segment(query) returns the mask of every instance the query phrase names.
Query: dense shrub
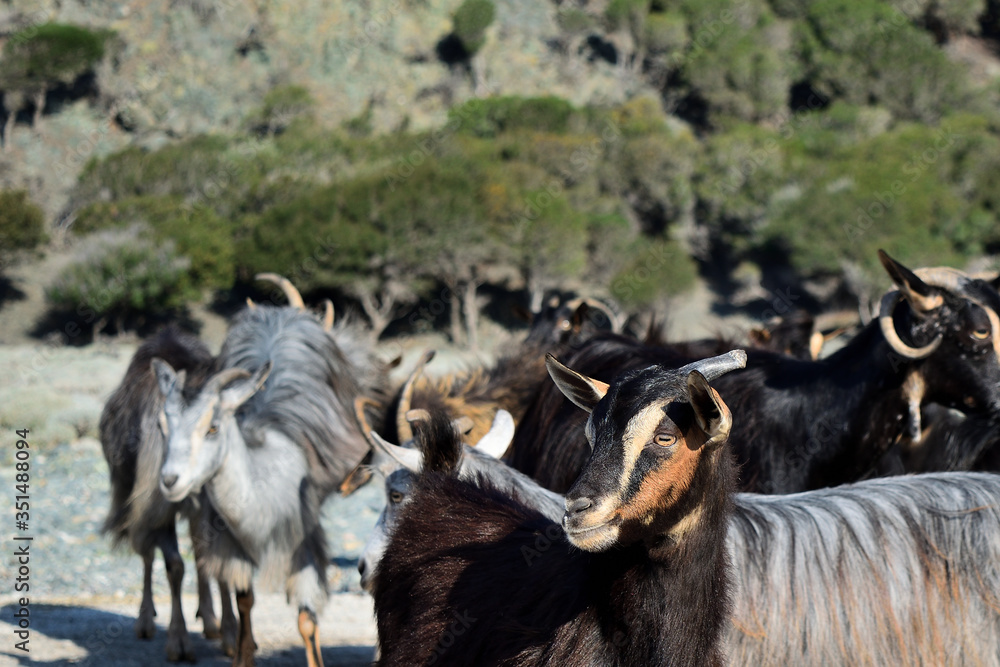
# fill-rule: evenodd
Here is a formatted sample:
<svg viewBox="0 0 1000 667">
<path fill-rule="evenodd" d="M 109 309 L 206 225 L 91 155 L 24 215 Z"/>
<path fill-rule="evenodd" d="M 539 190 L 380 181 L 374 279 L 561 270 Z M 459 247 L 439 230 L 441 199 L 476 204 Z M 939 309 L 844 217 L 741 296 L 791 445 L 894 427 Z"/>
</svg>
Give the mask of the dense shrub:
<svg viewBox="0 0 1000 667">
<path fill-rule="evenodd" d="M 20 250 L 32 249 L 46 241 L 43 212 L 39 207 L 30 201 L 26 192 L 22 190 L 11 191 L 0 191 L 0 263 L 5 262 L 11 253 Z"/>
<path fill-rule="evenodd" d="M 756 121 L 774 116 L 786 107 L 788 91 L 792 80 L 791 60 L 788 53 L 787 26 L 776 20 L 768 7 L 760 0 L 753 0 L 734 6 L 726 0 L 715 0 L 711 2 L 688 2 L 684 6 L 693 38 L 683 73 L 695 93 L 707 102 L 710 110 L 709 120 L 715 124 L 720 116 L 731 116 L 739 119 Z"/>
<path fill-rule="evenodd" d="M 142 224 L 145 236 L 158 243 L 173 242 L 178 253 L 190 260 L 190 277 L 192 286 L 199 288 L 228 288 L 233 284 L 234 270 L 233 225 L 218 215 L 208 206 L 185 203 L 179 196 L 144 196 L 128 198 L 112 203 L 97 203 L 81 209 L 73 229 L 78 235 L 100 230 L 127 227 L 137 223 Z"/>
<path fill-rule="evenodd" d="M 492 0 L 464 0 L 453 16 L 453 32 L 460 42 L 468 55 L 474 55 L 482 46 L 485 40 L 485 31 L 492 23 L 495 17 L 496 9 Z"/>
<path fill-rule="evenodd" d="M 545 132 L 567 132 L 574 107 L 563 98 L 551 97 L 527 98 L 515 96 L 503 96 L 470 101 L 449 110 L 449 124 L 456 126 L 462 131 L 482 137 L 494 137 L 504 132 L 522 128 Z"/>
<path fill-rule="evenodd" d="M 300 85 L 290 84 L 275 87 L 265 95 L 260 108 L 248 117 L 248 122 L 254 130 L 270 135 L 285 130 L 292 121 L 298 118 L 311 115 L 315 106 L 315 101 L 306 87 Z"/>
<path fill-rule="evenodd" d="M 809 6 L 806 21 L 798 23 L 797 48 L 804 79 L 818 92 L 830 99 L 840 99 L 857 104 L 879 103 L 900 118 L 937 122 L 946 112 L 960 107 L 968 96 L 963 71 L 936 46 L 930 34 L 914 26 L 906 15 L 878 0 L 819 0 Z"/>
<path fill-rule="evenodd" d="M 70 310 L 86 318 L 93 318 L 96 333 L 106 321 L 114 321 L 119 332 L 129 318 L 162 315 L 169 311 L 181 308 L 190 299 L 198 295 L 190 289 L 187 271 L 190 262 L 176 253 L 172 242 L 155 242 L 145 237 L 139 225 L 122 230 L 97 232 L 82 241 L 72 262 L 61 272 L 47 292 L 47 298 L 56 308 Z"/>
</svg>

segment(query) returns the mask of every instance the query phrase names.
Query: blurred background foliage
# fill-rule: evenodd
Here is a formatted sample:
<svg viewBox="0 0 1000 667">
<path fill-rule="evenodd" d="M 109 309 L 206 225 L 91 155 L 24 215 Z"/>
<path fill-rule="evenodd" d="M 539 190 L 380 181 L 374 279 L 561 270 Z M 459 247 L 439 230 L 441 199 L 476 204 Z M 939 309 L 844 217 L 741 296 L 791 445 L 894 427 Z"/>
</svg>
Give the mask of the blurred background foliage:
<svg viewBox="0 0 1000 667">
<path fill-rule="evenodd" d="M 834 279 L 836 299 L 866 302 L 885 282 L 875 254 L 880 247 L 907 263 L 964 265 L 1000 254 L 1000 117 L 997 113 L 1000 61 L 987 55 L 1000 47 L 1000 11 L 995 0 L 620 0 L 545 5 L 547 34 L 538 41 L 565 73 L 555 94 L 541 94 L 535 82 L 504 78 L 517 67 L 512 32 L 528 33 L 524 3 L 468 0 L 453 2 L 375 4 L 371 41 L 411 46 L 423 39 L 420 68 L 431 58 L 444 81 L 415 95 L 414 109 L 430 95 L 442 99 L 439 113 L 422 120 L 405 113 L 386 125 L 393 90 L 373 89 L 348 112 L 336 114 L 321 80 L 290 67 L 238 114 L 206 131 L 177 131 L 163 136 L 140 133 L 144 105 L 116 108 L 123 68 L 108 62 L 133 49 L 119 25 L 86 29 L 51 23 L 5 43 L 2 65 L 27 62 L 44 37 L 45 49 L 83 54 L 52 73 L 19 64 L 1 78 L 9 128 L 30 119 L 32 94 L 89 73 L 96 77 L 97 104 L 118 111 L 115 122 L 138 139 L 85 161 L 50 224 L 83 248 L 48 294 L 62 308 L 87 289 L 84 274 L 133 276 L 145 255 L 151 269 L 134 281 L 164 285 L 104 299 L 108 322 L 130 310 L 177 308 L 176 298 L 241 288 L 260 270 L 286 274 L 303 290 L 351 301 L 365 312 L 378 333 L 419 300 L 444 297 L 451 307 L 451 334 L 474 342 L 478 292 L 485 284 L 523 292 L 534 307 L 555 287 L 613 298 L 629 310 L 656 307 L 701 279 L 725 287 L 737 266 L 756 265 L 763 280 L 804 286 Z M 23 194 L 9 193 L 0 211 L 0 235 L 34 217 Z M 275 52 L 280 26 L 261 20 L 239 46 L 251 53 Z M 607 89 L 584 99 L 563 85 L 587 76 Z M 424 35 L 400 32 L 413 15 L 438 27 Z M 45 242 L 40 224 L 31 221 L 22 240 L 17 248 Z M 465 53 L 453 63 L 444 50 L 457 39 Z"/>
</svg>

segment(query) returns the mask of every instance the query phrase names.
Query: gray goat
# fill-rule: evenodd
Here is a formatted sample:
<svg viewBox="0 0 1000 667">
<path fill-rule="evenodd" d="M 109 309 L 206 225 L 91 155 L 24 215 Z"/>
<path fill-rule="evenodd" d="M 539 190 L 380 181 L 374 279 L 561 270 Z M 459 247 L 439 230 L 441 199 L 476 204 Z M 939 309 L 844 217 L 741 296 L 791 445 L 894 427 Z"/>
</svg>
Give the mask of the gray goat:
<svg viewBox="0 0 1000 667">
<path fill-rule="evenodd" d="M 880 665 L 891 664 L 1000 665 L 1000 497 L 1000 475 L 974 473 L 941 473 L 871 480 L 833 488 L 781 496 L 736 493 L 727 538 L 734 601 L 732 618 L 726 632 L 725 649 L 731 664 L 776 665 Z M 380 471 L 387 476 L 387 508 L 368 543 L 362 562 L 369 581 L 389 543 L 410 489 L 419 474 L 414 449 L 388 450 L 397 461 L 409 458 L 411 465 L 384 466 Z M 514 472 L 499 460 L 479 456 L 470 481 L 501 489 L 551 517 L 554 500 L 522 488 L 513 489 L 508 481 Z M 406 484 L 389 484 L 404 468 Z M 475 451 L 464 450 L 463 462 Z"/>
<path fill-rule="evenodd" d="M 184 564 L 179 551 L 175 525 L 178 512 L 188 518 L 197 558 L 203 544 L 200 534 L 205 497 L 197 493 L 179 502 L 168 501 L 160 491 L 159 474 L 167 443 L 159 421 L 164 402 L 150 364 L 152 358 L 162 358 L 186 377 L 189 391 L 199 389 L 213 362 L 213 356 L 200 340 L 170 327 L 140 346 L 133 357 L 121 383 L 106 403 L 100 419 L 100 438 L 110 472 L 111 490 L 111 507 L 103 528 L 117 546 L 127 544 L 142 557 L 144 566 L 143 595 L 135 630 L 138 638 L 149 639 L 155 634 L 155 612 L 152 595 L 152 568 L 156 547 L 163 553 L 172 599 L 172 612 L 165 649 L 169 661 L 195 659 L 180 603 Z M 213 610 L 208 577 L 198 568 L 199 615 L 202 620 L 205 637 L 218 638 L 220 628 Z M 221 632 L 226 650 L 235 650 L 236 622 L 227 588 L 220 582 L 223 615 Z"/>
<path fill-rule="evenodd" d="M 326 566 L 329 560 L 319 512 L 323 502 L 361 461 L 369 448 L 353 417 L 353 399 L 359 395 L 384 397 L 385 367 L 370 353 L 362 356 L 357 338 L 363 334 L 343 322 L 329 330 L 300 308 L 259 305 L 243 311 L 232 326 L 219 357 L 218 370 L 191 399 L 184 396 L 183 379 L 163 360 L 152 361 L 165 400 L 164 417 L 168 432 L 167 456 L 161 469 L 160 484 L 165 497 L 178 502 L 204 488 L 217 515 L 211 523 L 204 562 L 208 571 L 235 588 L 240 621 L 235 666 L 253 665 L 254 644 L 250 619 L 253 597 L 251 580 L 255 569 L 284 577 L 289 598 L 299 609 L 298 623 L 310 667 L 322 666 L 316 618 L 327 598 Z"/>
</svg>

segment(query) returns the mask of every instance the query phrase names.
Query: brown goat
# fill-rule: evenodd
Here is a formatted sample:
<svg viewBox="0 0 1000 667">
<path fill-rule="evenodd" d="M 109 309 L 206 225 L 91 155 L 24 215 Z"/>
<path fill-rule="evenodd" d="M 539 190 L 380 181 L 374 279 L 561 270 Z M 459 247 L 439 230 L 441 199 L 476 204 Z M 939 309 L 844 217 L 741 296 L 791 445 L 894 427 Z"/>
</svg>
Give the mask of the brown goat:
<svg viewBox="0 0 1000 667">
<path fill-rule="evenodd" d="M 737 470 L 723 446 L 731 425 L 730 412 L 708 381 L 746 362 L 740 351 L 673 370 L 654 367 L 628 374 L 611 387 L 580 375 L 549 357 L 548 370 L 569 399 L 592 414 L 586 430 L 595 452 L 566 500 L 565 531 L 520 501 L 457 479 L 453 473 L 460 454 L 460 440 L 442 415 L 417 428 L 425 460 L 438 462 L 422 475 L 379 566 L 374 591 L 383 665 L 723 665 L 721 638 L 730 611 L 726 533 Z"/>
</svg>

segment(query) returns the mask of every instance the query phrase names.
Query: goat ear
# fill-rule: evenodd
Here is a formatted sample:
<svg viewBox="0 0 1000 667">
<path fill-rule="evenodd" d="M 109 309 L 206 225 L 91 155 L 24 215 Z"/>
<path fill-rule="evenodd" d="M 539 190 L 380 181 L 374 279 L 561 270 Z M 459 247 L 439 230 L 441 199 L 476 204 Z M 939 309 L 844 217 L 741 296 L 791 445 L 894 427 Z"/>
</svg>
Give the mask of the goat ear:
<svg viewBox="0 0 1000 667">
<path fill-rule="evenodd" d="M 423 466 L 423 457 L 421 451 L 392 444 L 383 439 L 377 432 L 370 431 L 370 440 L 374 447 L 372 466 L 384 474 L 387 475 L 399 467 L 404 468 L 415 474 L 419 474 Z"/>
<path fill-rule="evenodd" d="M 176 372 L 169 363 L 158 357 L 154 357 L 151 361 L 151 367 L 156 378 L 160 392 L 165 397 L 169 397 L 174 390 L 182 388 L 185 382 L 186 372 L 183 370 Z"/>
<path fill-rule="evenodd" d="M 267 362 L 248 378 L 244 378 L 232 383 L 229 387 L 220 392 L 220 404 L 223 409 L 236 410 L 260 389 L 263 385 L 271 371 L 272 366 L 271 362 Z"/>
<path fill-rule="evenodd" d="M 731 412 L 718 393 L 708 383 L 704 376 L 698 371 L 692 371 L 686 376 L 690 402 L 699 426 L 709 437 L 703 446 L 712 447 L 722 444 L 728 439 L 732 424 L 732 417 Z"/>
<path fill-rule="evenodd" d="M 339 492 L 344 496 L 349 496 L 369 482 L 372 477 L 372 473 L 374 453 L 371 450 L 365 457 L 344 479 L 339 488 Z"/>
<path fill-rule="evenodd" d="M 895 284 L 899 287 L 900 292 L 916 313 L 927 313 L 934 310 L 943 304 L 943 298 L 937 290 L 923 281 L 912 271 L 892 258 L 881 249 L 877 252 L 881 263 Z"/>
<path fill-rule="evenodd" d="M 509 447 L 514 436 L 515 424 L 511 415 L 507 410 L 499 409 L 495 416 L 489 431 L 476 445 L 477 450 L 498 459 L 502 457 Z"/>
<path fill-rule="evenodd" d="M 585 376 L 567 367 L 558 361 L 550 354 L 546 354 L 546 366 L 549 373 L 556 385 L 566 398 L 589 414 L 606 394 L 609 388 L 608 384 Z"/>
</svg>

